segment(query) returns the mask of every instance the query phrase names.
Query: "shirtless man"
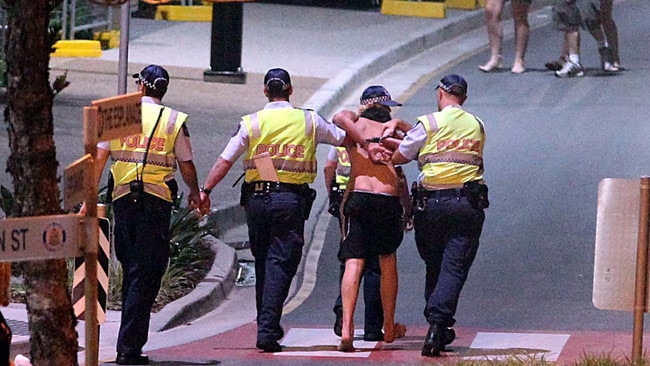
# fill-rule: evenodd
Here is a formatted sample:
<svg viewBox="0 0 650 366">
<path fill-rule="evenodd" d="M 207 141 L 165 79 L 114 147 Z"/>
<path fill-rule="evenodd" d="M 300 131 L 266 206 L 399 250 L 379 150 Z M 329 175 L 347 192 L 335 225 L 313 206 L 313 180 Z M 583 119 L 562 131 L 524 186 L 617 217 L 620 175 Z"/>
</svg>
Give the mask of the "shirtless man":
<svg viewBox="0 0 650 366">
<path fill-rule="evenodd" d="M 404 210 L 400 201 L 401 189 L 409 189 L 400 184 L 400 176 L 392 163 L 373 163 L 366 152 L 355 143 L 346 141 L 345 145 L 349 153 L 351 164 L 350 179 L 344 201 L 344 236 L 338 258 L 345 261 L 345 270 L 341 285 L 341 292 L 343 303 L 343 321 L 341 341 L 338 350 L 345 352 L 354 352 L 353 340 L 354 332 L 353 316 L 358 296 L 360 280 L 364 265 L 364 259 L 368 253 L 379 255 L 381 274 L 380 292 L 384 316 L 384 342 L 389 343 L 405 335 L 406 328 L 403 324 L 395 323 L 394 319 L 398 282 L 396 263 L 396 251 L 401 243 L 403 236 L 402 219 Z M 361 118 L 353 111 L 341 111 L 333 117 L 334 124 L 341 125 L 341 121 L 354 121 L 359 131 L 368 139 L 384 136 L 388 126 L 397 126 L 398 130 L 406 131 L 411 127 L 408 123 L 400 120 L 391 120 L 391 123 L 384 124 L 365 118 Z"/>
</svg>

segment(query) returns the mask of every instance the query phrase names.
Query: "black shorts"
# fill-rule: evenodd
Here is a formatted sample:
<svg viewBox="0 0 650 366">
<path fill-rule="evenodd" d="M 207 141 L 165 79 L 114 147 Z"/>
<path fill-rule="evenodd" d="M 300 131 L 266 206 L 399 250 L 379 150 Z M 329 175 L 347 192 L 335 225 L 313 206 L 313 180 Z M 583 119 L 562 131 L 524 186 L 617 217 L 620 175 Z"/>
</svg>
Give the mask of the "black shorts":
<svg viewBox="0 0 650 366">
<path fill-rule="evenodd" d="M 385 255 L 394 253 L 401 243 L 403 236 L 401 221 L 403 211 L 399 197 L 360 192 L 352 192 L 345 203 L 344 210 L 344 236 L 339 253 L 339 259 L 343 261 L 350 258 L 364 258 L 375 255 Z"/>
</svg>

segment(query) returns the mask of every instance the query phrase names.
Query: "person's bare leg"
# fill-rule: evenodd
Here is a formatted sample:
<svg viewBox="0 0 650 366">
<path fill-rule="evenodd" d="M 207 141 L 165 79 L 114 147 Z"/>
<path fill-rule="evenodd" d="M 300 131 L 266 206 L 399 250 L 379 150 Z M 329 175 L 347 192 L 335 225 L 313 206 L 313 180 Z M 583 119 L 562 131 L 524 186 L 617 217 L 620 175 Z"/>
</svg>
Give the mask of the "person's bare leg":
<svg viewBox="0 0 650 366">
<path fill-rule="evenodd" d="M 529 4 L 525 1 L 511 0 L 511 5 L 513 14 L 515 31 L 515 55 L 513 65 L 510 72 L 517 73 L 523 73 L 525 70 L 525 65 L 524 61 L 529 38 L 530 30 L 528 19 Z"/>
<path fill-rule="evenodd" d="M 381 273 L 381 279 L 380 292 L 384 316 L 384 342 L 389 343 L 393 342 L 395 338 L 400 338 L 404 336 L 406 332 L 406 327 L 399 323 L 395 323 L 395 314 L 396 300 L 398 288 L 398 277 L 396 263 L 396 253 L 388 255 L 383 255 L 379 257 Z"/>
<path fill-rule="evenodd" d="M 485 16 L 487 28 L 488 39 L 491 55 L 490 60 L 485 64 L 479 66 L 480 71 L 489 72 L 501 67 L 501 52 L 503 35 L 503 31 L 501 21 L 501 15 L 505 0 L 487 0 L 485 11 Z"/>
<path fill-rule="evenodd" d="M 612 54 L 613 59 L 615 66 L 620 67 L 620 56 L 618 46 L 619 45 L 618 38 L 618 33 L 617 26 L 614 20 L 612 15 L 613 11 L 613 0 L 601 0 L 601 22 L 606 39 Z"/>
<path fill-rule="evenodd" d="M 344 274 L 341 283 L 342 309 L 343 314 L 341 342 L 338 348 L 339 351 L 348 352 L 354 351 L 353 343 L 354 331 L 354 313 L 358 297 L 360 281 L 364 266 L 364 259 L 351 258 L 346 260 Z"/>
<path fill-rule="evenodd" d="M 572 55 L 580 55 L 580 32 L 576 31 L 572 31 L 564 33 L 564 38 L 569 56 Z"/>
</svg>

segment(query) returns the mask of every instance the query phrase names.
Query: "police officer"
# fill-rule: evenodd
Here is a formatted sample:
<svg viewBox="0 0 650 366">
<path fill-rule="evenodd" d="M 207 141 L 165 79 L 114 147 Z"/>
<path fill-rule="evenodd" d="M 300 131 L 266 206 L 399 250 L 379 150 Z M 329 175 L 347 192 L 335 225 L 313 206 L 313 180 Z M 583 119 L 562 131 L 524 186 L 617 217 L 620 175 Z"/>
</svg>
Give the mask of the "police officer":
<svg viewBox="0 0 650 366">
<path fill-rule="evenodd" d="M 416 125 L 408 132 L 393 156 L 393 163 L 401 164 L 417 159 L 421 172 L 418 183 L 417 204 L 414 220 L 416 244 L 420 255 L 426 265 L 425 299 L 427 303 L 424 313 L 430 326 L 421 352 L 423 356 L 438 356 L 445 346 L 453 340 L 453 332 L 448 328 L 454 325 L 459 296 L 477 251 L 485 215 L 484 210 L 487 206 L 487 188 L 482 181 L 485 134 L 482 121 L 461 108 L 467 97 L 467 82 L 459 75 L 448 75 L 440 80 L 437 88 L 438 112 L 418 117 Z"/>
<path fill-rule="evenodd" d="M 246 212 L 251 250 L 255 260 L 256 281 L 257 337 L 256 347 L 265 352 L 278 352 L 282 350 L 278 342 L 285 334 L 280 325 L 283 305 L 301 259 L 304 242 L 304 222 L 308 216 L 316 192 L 307 185 L 313 182 L 316 175 L 316 147 L 320 142 L 336 146 L 341 145 L 346 137 L 345 132 L 313 111 L 295 108 L 288 101 L 294 90 L 289 73 L 281 68 L 269 69 L 264 78 L 264 93 L 269 101 L 262 110 L 243 117 L 237 131 L 213 166 L 201 190 L 202 211 L 208 211 L 210 203 L 208 196 L 213 188 L 220 182 L 240 156 L 244 155 L 245 182 L 242 187 L 242 203 Z M 268 173 L 260 170 L 256 161 L 259 154 L 268 154 L 277 175 L 277 181 L 271 181 L 261 176 Z M 376 144 L 364 143 L 365 148 L 375 155 L 387 154 L 388 150 Z M 351 126 L 350 130 L 354 141 L 365 142 L 363 136 Z"/>
<path fill-rule="evenodd" d="M 113 159 L 109 180 L 109 192 L 112 197 L 115 253 L 123 269 L 121 322 L 117 342 L 117 364 L 136 365 L 145 365 L 149 363 L 148 357 L 142 354 L 142 349 L 147 340 L 151 310 L 159 290 L 161 279 L 167 267 L 170 254 L 169 229 L 173 201 L 176 197 L 178 186 L 174 178 L 177 163 L 183 179 L 189 190 L 188 199 L 190 208 L 198 208 L 200 197 L 189 134 L 186 124 L 188 115 L 160 104 L 169 84 L 169 73 L 159 65 L 149 65 L 134 76 L 138 89 L 142 94 L 142 134 L 98 143 L 96 178 L 98 182 L 109 156 Z"/>
</svg>

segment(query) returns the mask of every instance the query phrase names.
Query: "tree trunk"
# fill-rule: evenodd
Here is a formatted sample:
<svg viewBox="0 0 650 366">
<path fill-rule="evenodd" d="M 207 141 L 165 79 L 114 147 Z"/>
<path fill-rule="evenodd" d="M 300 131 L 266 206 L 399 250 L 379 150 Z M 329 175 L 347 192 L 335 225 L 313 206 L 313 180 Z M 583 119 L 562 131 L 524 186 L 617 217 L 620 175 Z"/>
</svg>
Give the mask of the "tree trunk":
<svg viewBox="0 0 650 366">
<path fill-rule="evenodd" d="M 53 119 L 52 112 L 53 94 L 49 82 L 49 61 L 52 43 L 48 31 L 50 13 L 57 4 L 57 0 L 4 0 L 8 17 L 7 41 L 5 48 L 8 81 L 7 90 L 7 106 L 4 113 L 7 126 L 11 154 L 7 161 L 7 171 L 12 175 L 16 202 L 13 214 L 18 217 L 61 214 L 60 195 L 58 186 L 56 153 L 53 136 Z M 25 262 L 24 267 L 30 334 L 31 360 L 33 365 L 77 365 L 77 336 L 75 328 L 76 323 L 67 286 L 68 271 L 65 259 Z"/>
</svg>

